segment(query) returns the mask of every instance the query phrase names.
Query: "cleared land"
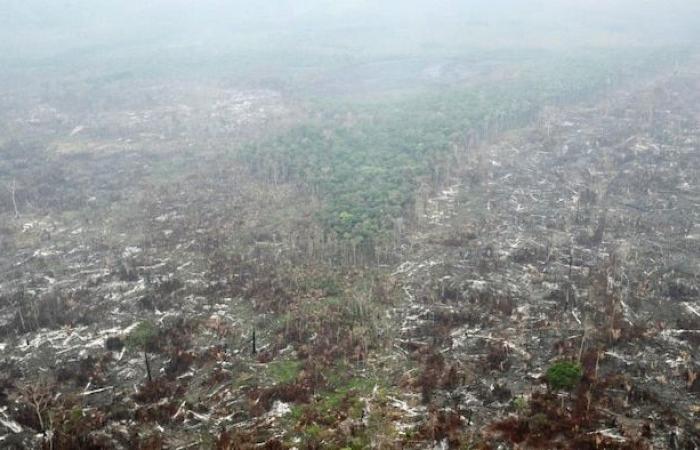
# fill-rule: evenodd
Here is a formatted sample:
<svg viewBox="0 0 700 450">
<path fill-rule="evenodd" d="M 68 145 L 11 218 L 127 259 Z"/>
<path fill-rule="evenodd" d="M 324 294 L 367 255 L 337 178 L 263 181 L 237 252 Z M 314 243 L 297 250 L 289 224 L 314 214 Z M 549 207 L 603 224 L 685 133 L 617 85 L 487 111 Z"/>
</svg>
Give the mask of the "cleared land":
<svg viewBox="0 0 700 450">
<path fill-rule="evenodd" d="M 245 88 L 237 82 L 145 80 L 129 76 L 71 81 L 61 90 L 16 89 L 4 96 L 0 210 L 0 444 L 20 448 L 292 448 L 497 448 L 500 443 L 535 448 L 661 448 L 699 445 L 700 209 L 700 72 L 695 60 L 669 53 L 597 56 L 575 61 L 560 57 L 476 64 L 469 60 L 387 62 L 379 68 L 362 64 L 342 70 L 353 82 L 330 71 L 290 87 Z M 348 101 L 345 90 L 354 86 L 368 96 Z M 405 82 L 399 90 L 386 91 L 384 76 L 396 87 L 397 72 Z M 575 376 L 568 380 L 563 362 L 570 362 Z M 503 80 L 503 63 L 516 68 Z"/>
</svg>

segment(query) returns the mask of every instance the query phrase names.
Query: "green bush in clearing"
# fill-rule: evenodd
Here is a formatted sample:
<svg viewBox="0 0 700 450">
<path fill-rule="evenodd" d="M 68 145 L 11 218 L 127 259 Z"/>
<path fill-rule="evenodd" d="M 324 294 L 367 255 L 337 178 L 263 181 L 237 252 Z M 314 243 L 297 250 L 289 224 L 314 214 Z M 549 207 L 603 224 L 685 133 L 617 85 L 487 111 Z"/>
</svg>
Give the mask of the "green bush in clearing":
<svg viewBox="0 0 700 450">
<path fill-rule="evenodd" d="M 582 370 L 580 364 L 566 361 L 562 361 L 554 364 L 547 370 L 546 377 L 548 383 L 550 387 L 556 390 L 572 390 L 580 380 L 582 375 Z"/>
</svg>

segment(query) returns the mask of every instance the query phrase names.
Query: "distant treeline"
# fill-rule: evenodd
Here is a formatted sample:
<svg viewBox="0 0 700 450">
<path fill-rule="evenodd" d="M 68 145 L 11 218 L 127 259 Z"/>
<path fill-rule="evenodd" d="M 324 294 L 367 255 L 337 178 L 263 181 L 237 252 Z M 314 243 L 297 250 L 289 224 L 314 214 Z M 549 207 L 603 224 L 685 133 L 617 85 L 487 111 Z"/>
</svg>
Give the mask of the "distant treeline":
<svg viewBox="0 0 700 450">
<path fill-rule="evenodd" d="M 323 208 L 318 219 L 337 238 L 368 244 L 385 238 L 398 218 L 413 219 L 418 190 L 421 185 L 431 190 L 441 188 L 458 165 L 473 164 L 474 160 L 469 154 L 479 143 L 502 131 L 525 124 L 534 119 L 544 106 L 569 103 L 602 93 L 624 80 L 645 75 L 660 68 L 668 67 L 684 57 L 683 51 L 639 51 L 590 53 L 584 56 L 548 57 L 517 66 L 517 72 L 501 79 L 485 81 L 477 85 L 464 88 L 457 86 L 413 95 L 402 99 L 330 106 L 316 119 L 266 141 L 244 146 L 240 155 L 256 175 L 272 183 L 294 183 L 310 191 L 322 201 Z"/>
</svg>

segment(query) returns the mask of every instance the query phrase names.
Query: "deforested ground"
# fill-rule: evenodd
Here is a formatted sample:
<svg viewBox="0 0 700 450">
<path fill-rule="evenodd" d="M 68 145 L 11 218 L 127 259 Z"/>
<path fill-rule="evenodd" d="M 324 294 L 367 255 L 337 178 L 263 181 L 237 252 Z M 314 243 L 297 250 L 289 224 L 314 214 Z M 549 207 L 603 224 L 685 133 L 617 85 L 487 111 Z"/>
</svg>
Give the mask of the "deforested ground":
<svg viewBox="0 0 700 450">
<path fill-rule="evenodd" d="M 625 61 L 615 55 L 575 65 L 568 61 L 542 75 L 540 64 L 494 58 L 491 65 L 462 61 L 410 61 L 342 68 L 347 77 L 314 78 L 314 95 L 344 97 L 349 89 L 368 98 L 329 106 L 287 90 L 208 80 L 136 79 L 129 75 L 68 81 L 62 90 L 15 85 L 3 96 L 0 177 L 0 446 L 4 448 L 219 448 L 562 448 L 591 449 L 698 448 L 700 441 L 700 67 L 691 54 L 648 68 L 638 55 Z M 406 97 L 381 91 L 382 78 L 414 70 L 421 91 Z M 450 83 L 450 94 L 431 95 L 433 83 Z M 370 71 L 371 81 L 356 81 Z"/>
</svg>

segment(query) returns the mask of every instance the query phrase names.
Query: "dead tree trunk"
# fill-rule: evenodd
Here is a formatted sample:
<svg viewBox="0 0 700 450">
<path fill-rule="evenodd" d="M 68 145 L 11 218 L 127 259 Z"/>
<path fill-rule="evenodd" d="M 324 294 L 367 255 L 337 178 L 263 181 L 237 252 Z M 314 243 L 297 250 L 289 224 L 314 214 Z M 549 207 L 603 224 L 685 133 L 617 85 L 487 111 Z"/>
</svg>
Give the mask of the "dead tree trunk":
<svg viewBox="0 0 700 450">
<path fill-rule="evenodd" d="M 19 214 L 16 199 L 16 181 L 17 180 L 13 179 L 10 189 L 11 193 L 12 201 L 14 209 L 15 218 L 19 218 Z"/>
<path fill-rule="evenodd" d="M 145 349 L 144 352 L 145 364 L 147 372 L 147 377 L 149 382 L 152 382 L 152 376 L 151 371 L 150 364 L 147 352 Z"/>
<path fill-rule="evenodd" d="M 251 354 L 254 355 L 257 353 L 256 344 L 256 331 L 257 330 L 253 329 L 252 338 L 252 345 Z"/>
</svg>

